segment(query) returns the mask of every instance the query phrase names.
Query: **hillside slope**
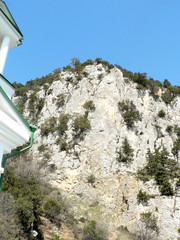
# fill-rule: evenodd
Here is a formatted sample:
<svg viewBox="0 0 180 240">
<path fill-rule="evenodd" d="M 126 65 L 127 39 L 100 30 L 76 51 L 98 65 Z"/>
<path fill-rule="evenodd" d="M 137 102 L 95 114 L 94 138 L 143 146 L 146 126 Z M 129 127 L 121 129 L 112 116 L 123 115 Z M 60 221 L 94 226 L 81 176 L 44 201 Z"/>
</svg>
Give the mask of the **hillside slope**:
<svg viewBox="0 0 180 240">
<path fill-rule="evenodd" d="M 180 180 L 179 176 L 180 126 L 180 96 L 175 96 L 168 102 L 163 100 L 162 96 L 166 93 L 166 89 L 158 86 L 153 95 L 150 89 L 143 87 L 123 76 L 121 70 L 116 67 L 110 69 L 101 63 L 95 63 L 84 67 L 81 71 L 66 70 L 57 74 L 56 80 L 51 83 L 46 83 L 38 92 L 31 90 L 26 95 L 27 99 L 23 113 L 28 120 L 34 122 L 38 126 L 33 147 L 28 153 L 32 160 L 37 166 L 45 181 L 47 181 L 53 186 L 59 189 L 64 199 L 67 199 L 70 209 L 78 223 L 82 225 L 88 220 L 94 220 L 107 230 L 109 239 L 134 239 L 130 234 L 138 234 L 139 239 L 158 239 L 162 240 L 169 239 L 178 239 L 178 228 L 180 228 Z M 22 106 L 22 97 L 15 96 L 13 100 L 16 105 Z M 144 233 L 147 238 L 141 238 Z"/>
</svg>

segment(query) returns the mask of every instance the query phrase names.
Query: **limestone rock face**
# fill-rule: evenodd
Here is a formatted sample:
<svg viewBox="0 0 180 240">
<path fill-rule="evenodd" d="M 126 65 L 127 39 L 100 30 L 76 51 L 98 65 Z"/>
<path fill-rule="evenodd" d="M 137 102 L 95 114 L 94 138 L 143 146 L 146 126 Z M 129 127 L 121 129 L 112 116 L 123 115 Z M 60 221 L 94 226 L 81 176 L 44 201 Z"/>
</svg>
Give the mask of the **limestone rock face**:
<svg viewBox="0 0 180 240">
<path fill-rule="evenodd" d="M 30 154 L 33 158 L 41 167 L 40 169 L 46 180 L 61 191 L 63 196 L 68 198 L 77 221 L 83 219 L 94 219 L 104 224 L 109 231 L 109 239 L 134 239 L 123 234 L 122 227 L 131 233 L 137 233 L 141 213 L 148 212 L 152 212 L 157 219 L 157 223 L 159 227 L 160 231 L 158 238 L 161 240 L 170 239 L 174 240 L 178 238 L 178 234 L 177 229 L 180 228 L 180 192 L 177 191 L 173 196 L 161 196 L 158 187 L 153 179 L 143 182 L 136 177 L 137 170 L 146 164 L 146 156 L 148 148 L 152 151 L 157 147 L 164 146 L 169 152 L 171 157 L 174 157 L 171 152 L 173 144 L 177 137 L 173 131 L 170 135 L 166 130 L 167 125 L 180 125 L 180 97 L 175 97 L 172 103 L 167 105 L 159 98 L 155 101 L 153 97 L 149 94 L 149 90 L 138 90 L 135 83 L 127 79 L 124 79 L 122 73 L 119 69 L 115 68 L 108 72 L 104 65 L 95 65 L 85 66 L 86 77 L 82 74 L 82 79 L 78 80 L 77 74 L 70 72 L 63 72 L 59 74 L 59 79 L 53 82 L 46 91 L 43 87 L 37 94 L 38 98 L 43 98 L 45 102 L 44 106 L 40 113 L 36 118 L 38 127 L 35 137 L 35 142 Z M 134 103 L 141 116 L 141 120 L 134 123 L 133 128 L 128 128 L 118 107 L 118 103 L 124 100 L 129 100 Z M 48 125 L 48 120 L 53 117 L 57 120 L 61 114 L 68 114 L 69 118 L 68 125 L 68 129 L 61 135 L 57 129 L 45 135 L 42 134 L 42 124 Z M 89 101 L 92 101 L 95 108 L 88 113 L 88 119 L 90 122 L 91 128 L 79 135 L 74 130 L 74 122 L 77 117 L 85 114 L 86 110 L 84 104 Z M 117 162 L 117 152 L 120 148 L 126 137 L 134 151 L 133 161 L 129 164 Z M 137 202 L 137 195 L 141 189 L 152 196 L 146 205 Z M 23 115 L 28 119 L 32 119 L 33 113 L 28 111 L 28 101 Z M 62 149 L 59 142 L 63 139 L 66 143 L 66 150 Z M 165 112 L 165 117 L 162 118 L 158 117 L 158 113 L 161 109 Z M 60 93 L 63 97 L 63 103 L 59 105 L 57 103 Z M 42 145 L 46 146 L 43 152 L 39 150 Z M 14 103 L 18 102 L 18 98 L 14 97 Z M 177 157 L 176 161 L 180 161 Z"/>
</svg>

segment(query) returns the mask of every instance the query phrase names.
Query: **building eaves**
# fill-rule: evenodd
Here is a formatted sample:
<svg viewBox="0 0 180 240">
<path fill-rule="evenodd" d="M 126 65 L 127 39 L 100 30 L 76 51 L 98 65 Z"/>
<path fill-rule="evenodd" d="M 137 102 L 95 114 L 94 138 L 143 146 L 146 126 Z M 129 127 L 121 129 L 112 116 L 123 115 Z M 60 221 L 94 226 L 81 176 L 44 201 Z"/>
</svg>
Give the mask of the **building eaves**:
<svg viewBox="0 0 180 240">
<path fill-rule="evenodd" d="M 5 79 L 6 84 L 7 82 L 9 86 L 10 85 L 13 89 L 15 89 L 14 85 L 9 82 L 1 73 L 0 76 L 1 77 L 2 77 L 4 81 Z"/>
<path fill-rule="evenodd" d="M 0 0 L 0 10 L 6 18 L 10 23 L 18 32 L 21 36 L 23 39 L 23 36 L 20 30 L 13 17 L 7 6 L 4 1 Z"/>
<path fill-rule="evenodd" d="M 0 87 L 0 91 L 3 95 L 7 101 L 11 106 L 16 113 L 26 126 L 31 130 L 31 126 L 27 121 L 21 114 L 17 109 L 10 99 L 5 92 L 1 86 Z"/>
</svg>

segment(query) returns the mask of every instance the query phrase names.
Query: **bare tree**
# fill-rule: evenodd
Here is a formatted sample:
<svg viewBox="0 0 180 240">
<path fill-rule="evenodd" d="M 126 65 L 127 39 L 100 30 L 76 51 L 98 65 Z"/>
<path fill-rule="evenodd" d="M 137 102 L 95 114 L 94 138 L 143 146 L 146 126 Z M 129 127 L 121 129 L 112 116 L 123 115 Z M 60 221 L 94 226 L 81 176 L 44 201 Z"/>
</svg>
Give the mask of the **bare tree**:
<svg viewBox="0 0 180 240">
<path fill-rule="evenodd" d="M 157 225 L 157 219 L 151 212 L 141 213 L 141 218 L 137 225 L 138 229 L 137 239 L 140 240 L 158 240 L 159 229 Z"/>
<path fill-rule="evenodd" d="M 14 203 L 14 199 L 12 195 L 11 194 L 2 192 L 0 196 L 0 217 L 1 215 L 0 222 L 0 240 L 16 240 L 20 239 L 21 230 L 21 226 L 19 222 L 18 223 L 18 218 L 16 215 L 16 213 L 13 207 Z"/>
</svg>

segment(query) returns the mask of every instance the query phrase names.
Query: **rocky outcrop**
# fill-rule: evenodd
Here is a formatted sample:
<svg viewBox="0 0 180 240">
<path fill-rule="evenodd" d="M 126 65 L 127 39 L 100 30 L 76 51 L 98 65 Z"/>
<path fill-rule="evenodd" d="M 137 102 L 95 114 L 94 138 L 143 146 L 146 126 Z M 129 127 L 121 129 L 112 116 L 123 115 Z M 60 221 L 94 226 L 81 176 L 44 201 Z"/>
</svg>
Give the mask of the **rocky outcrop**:
<svg viewBox="0 0 180 240">
<path fill-rule="evenodd" d="M 163 146 L 170 152 L 170 157 L 174 158 L 171 152 L 173 143 L 177 138 L 176 132 L 168 133 L 166 129 L 168 125 L 174 126 L 180 123 L 180 97 L 176 97 L 171 104 L 165 104 L 161 98 L 155 99 L 149 93 L 147 89 L 142 90 L 136 88 L 136 84 L 129 80 L 123 78 L 123 74 L 118 68 L 114 68 L 109 71 L 102 64 L 85 66 L 85 74 L 79 75 L 68 71 L 59 73 L 59 78 L 46 88 L 42 88 L 36 95 L 45 100 L 44 106 L 36 118 L 38 127 L 35 138 L 35 143 L 30 154 L 37 163 L 45 179 L 60 190 L 64 198 L 68 197 L 71 209 L 79 223 L 83 224 L 82 219 L 93 219 L 105 226 L 109 233 L 109 239 L 132 239 L 131 234 L 139 232 L 139 223 L 142 213 L 152 212 L 157 219 L 157 224 L 159 228 L 159 239 L 164 240 L 168 238 L 173 240 L 178 238 L 177 230 L 180 226 L 180 192 L 176 191 L 175 196 L 162 196 L 157 185 L 153 179 L 144 182 L 137 178 L 137 170 L 145 165 L 147 150 L 154 151 L 155 147 Z M 118 107 L 118 102 L 128 100 L 133 102 L 140 115 L 140 120 L 136 121 L 132 127 L 128 128 Z M 118 152 L 122 145 L 126 137 L 134 151 L 133 162 L 127 163 L 117 161 Z M 78 116 L 86 116 L 90 123 L 90 128 L 78 132 L 74 130 L 74 123 Z M 63 113 L 68 117 L 67 129 L 61 133 L 58 129 L 59 118 Z M 138 203 L 137 198 L 140 189 L 151 196 L 146 204 Z M 42 126 L 48 126 L 48 122 L 51 117 L 55 118 L 53 125 L 55 128 L 52 132 L 52 126 L 47 134 L 42 135 Z M 28 119 L 34 118 L 33 112 L 29 112 L 27 100 L 24 116 Z M 90 101 L 94 105 L 93 109 L 84 108 L 84 104 Z M 160 109 L 166 114 L 163 118 L 158 116 Z M 14 97 L 14 102 L 18 103 L 18 98 Z M 66 145 L 62 148 L 62 142 Z M 175 157 L 179 163 L 180 159 Z M 62 102 L 58 103 L 61 97 Z"/>
</svg>

